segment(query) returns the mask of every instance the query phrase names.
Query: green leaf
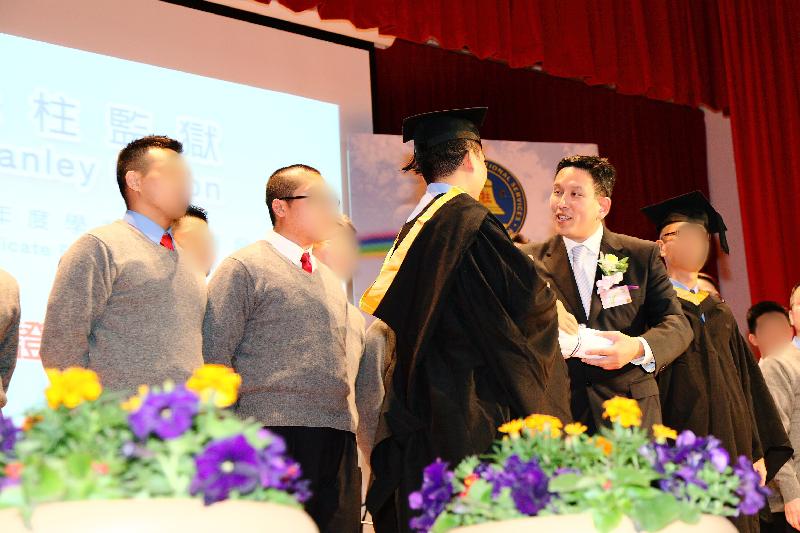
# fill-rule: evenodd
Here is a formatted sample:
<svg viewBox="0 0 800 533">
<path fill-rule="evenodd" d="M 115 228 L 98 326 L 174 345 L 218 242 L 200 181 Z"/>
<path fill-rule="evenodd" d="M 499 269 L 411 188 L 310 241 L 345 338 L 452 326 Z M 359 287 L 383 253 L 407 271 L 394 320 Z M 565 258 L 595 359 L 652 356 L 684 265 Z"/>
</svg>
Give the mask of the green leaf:
<svg viewBox="0 0 800 533">
<path fill-rule="evenodd" d="M 580 475 L 573 473 L 567 473 L 554 477 L 549 482 L 549 492 L 570 492 L 578 490 L 581 479 Z"/>
<path fill-rule="evenodd" d="M 83 478 L 89 473 L 91 466 L 92 459 L 90 455 L 86 453 L 76 453 L 69 455 L 66 459 L 66 466 L 67 472 L 70 476 Z"/>
<path fill-rule="evenodd" d="M 612 508 L 594 508 L 592 514 L 593 522 L 597 530 L 601 533 L 608 533 L 618 526 L 623 517 L 621 512 Z"/>
<path fill-rule="evenodd" d="M 611 475 L 612 480 L 619 484 L 628 485 L 632 485 L 644 487 L 649 487 L 654 477 L 652 471 L 645 470 L 628 467 L 620 467 L 612 470 Z"/>
<path fill-rule="evenodd" d="M 661 492 L 654 497 L 649 499 L 635 501 L 633 505 L 632 517 L 640 529 L 651 532 L 659 531 L 671 523 L 679 520 L 682 512 L 681 506 L 672 494 Z"/>
</svg>

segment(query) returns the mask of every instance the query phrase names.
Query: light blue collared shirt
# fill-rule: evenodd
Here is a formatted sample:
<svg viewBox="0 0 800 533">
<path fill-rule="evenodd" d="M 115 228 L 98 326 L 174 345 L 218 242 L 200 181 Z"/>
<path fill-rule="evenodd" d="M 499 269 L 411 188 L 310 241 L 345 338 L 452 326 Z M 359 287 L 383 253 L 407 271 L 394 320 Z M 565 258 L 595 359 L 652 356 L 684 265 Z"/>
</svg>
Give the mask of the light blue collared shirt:
<svg viewBox="0 0 800 533">
<path fill-rule="evenodd" d="M 425 193 L 407 219 L 406 222 L 410 221 L 421 213 L 424 208 L 437 196 L 448 192 L 455 186 L 447 183 L 435 182 L 428 185 Z"/>
<path fill-rule="evenodd" d="M 798 349 L 800 349 L 800 336 L 795 336 L 792 341 L 793 345 Z"/>
<path fill-rule="evenodd" d="M 132 210 L 127 210 L 123 218 L 123 220 L 138 230 L 153 242 L 160 245 L 164 233 L 169 233 L 172 238 L 172 229 L 170 228 L 165 230 L 158 224 L 146 216 Z"/>
<path fill-rule="evenodd" d="M 699 288 L 696 284 L 694 288 L 690 288 L 681 282 L 677 280 L 670 278 L 670 280 L 674 288 L 675 287 L 680 288 L 689 292 L 696 294 L 699 292 Z M 700 316 L 702 322 L 705 323 L 705 316 L 703 312 Z"/>
</svg>

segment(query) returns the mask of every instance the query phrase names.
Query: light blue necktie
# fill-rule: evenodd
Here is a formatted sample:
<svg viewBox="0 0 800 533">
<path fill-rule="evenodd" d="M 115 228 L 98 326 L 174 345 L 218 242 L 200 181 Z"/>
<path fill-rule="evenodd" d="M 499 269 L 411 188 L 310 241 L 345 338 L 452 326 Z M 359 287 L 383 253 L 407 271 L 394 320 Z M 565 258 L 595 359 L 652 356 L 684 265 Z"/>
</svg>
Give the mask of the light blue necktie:
<svg viewBox="0 0 800 533">
<path fill-rule="evenodd" d="M 577 287 L 579 291 L 582 303 L 587 319 L 590 313 L 591 303 L 592 281 L 587 278 L 586 271 L 584 267 L 584 262 L 586 259 L 586 254 L 589 250 L 584 245 L 578 245 L 571 249 L 572 255 L 572 268 Z"/>
</svg>

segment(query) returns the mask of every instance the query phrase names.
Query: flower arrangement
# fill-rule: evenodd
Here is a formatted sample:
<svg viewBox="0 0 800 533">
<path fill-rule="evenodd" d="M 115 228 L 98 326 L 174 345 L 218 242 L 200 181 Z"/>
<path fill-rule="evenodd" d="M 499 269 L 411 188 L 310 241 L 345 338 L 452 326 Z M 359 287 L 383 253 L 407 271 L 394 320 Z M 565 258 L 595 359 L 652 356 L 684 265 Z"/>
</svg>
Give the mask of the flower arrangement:
<svg viewBox="0 0 800 533">
<path fill-rule="evenodd" d="M 230 369 L 219 365 L 207 365 L 197 369 L 184 386 L 167 383 L 158 388 L 140 387 L 136 395 L 126 399 L 117 394 L 104 392 L 96 374 L 88 369 L 47 370 L 50 384 L 45 392 L 48 408 L 32 413 L 20 429 L 0 414 L 0 507 L 17 507 L 29 518 L 35 506 L 48 502 L 97 499 L 202 497 L 207 505 L 230 498 L 263 501 L 299 506 L 311 496 L 299 465 L 287 456 L 284 441 L 251 420 L 243 421 L 224 408 L 236 402 L 241 378 Z"/>
<path fill-rule="evenodd" d="M 447 463 L 438 460 L 424 469 L 421 489 L 409 495 L 409 506 L 420 514 L 411 519 L 410 527 L 417 531 L 441 532 L 462 526 L 541 515 L 563 515 L 590 512 L 597 531 L 609 532 L 619 525 L 623 517 L 630 517 L 638 531 L 657 531 L 676 521 L 696 523 L 704 513 L 721 516 L 753 515 L 765 505 L 768 490 L 760 485 L 760 477 L 746 456 L 733 462 L 715 437 L 698 437 L 688 430 L 681 433 L 661 425 L 652 426 L 652 439 L 641 426 L 641 412 L 635 400 L 617 397 L 604 402 L 604 417 L 613 424 L 592 437 L 587 434 L 587 427 L 580 423 L 563 424 L 557 417 L 536 414 L 504 424 L 498 429 L 504 435 L 484 457 L 467 457 L 451 471 Z"/>
</svg>

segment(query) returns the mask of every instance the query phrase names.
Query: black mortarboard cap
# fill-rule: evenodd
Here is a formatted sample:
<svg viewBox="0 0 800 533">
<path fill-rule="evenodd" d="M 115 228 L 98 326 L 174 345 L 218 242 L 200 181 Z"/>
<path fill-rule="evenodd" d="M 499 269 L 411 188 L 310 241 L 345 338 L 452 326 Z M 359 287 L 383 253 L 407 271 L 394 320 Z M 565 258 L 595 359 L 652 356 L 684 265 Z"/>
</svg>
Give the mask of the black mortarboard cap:
<svg viewBox="0 0 800 533">
<path fill-rule="evenodd" d="M 404 119 L 402 129 L 404 143 L 414 139 L 414 152 L 422 152 L 445 141 L 460 139 L 466 139 L 480 142 L 481 139 L 479 129 L 482 125 L 488 108 L 484 107 L 469 108 L 431 112 L 415 115 Z"/>
<path fill-rule="evenodd" d="M 716 211 L 702 192 L 695 191 L 642 208 L 641 211 L 656 225 L 659 232 L 666 226 L 678 222 L 689 222 L 703 225 L 709 233 L 718 233 L 721 247 L 725 253 L 729 253 L 729 249 L 726 234 L 727 228 L 720 213 Z"/>
</svg>

